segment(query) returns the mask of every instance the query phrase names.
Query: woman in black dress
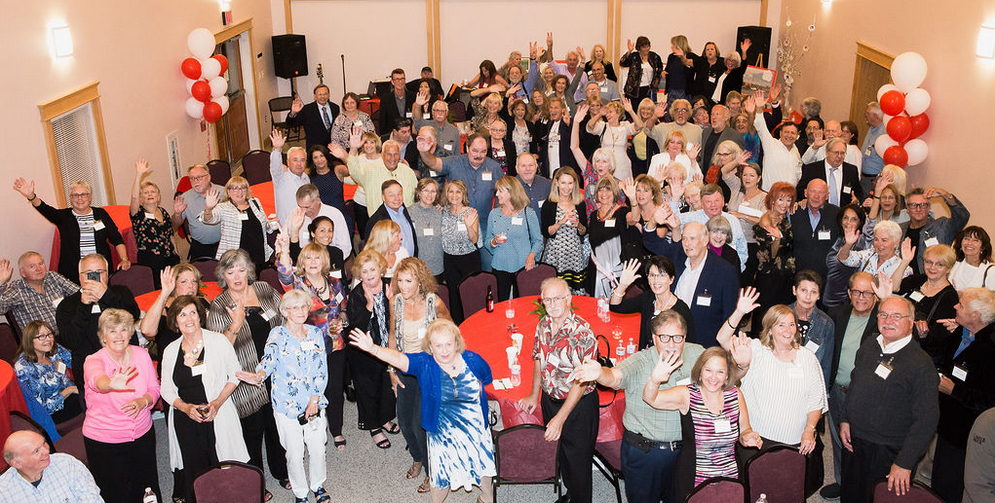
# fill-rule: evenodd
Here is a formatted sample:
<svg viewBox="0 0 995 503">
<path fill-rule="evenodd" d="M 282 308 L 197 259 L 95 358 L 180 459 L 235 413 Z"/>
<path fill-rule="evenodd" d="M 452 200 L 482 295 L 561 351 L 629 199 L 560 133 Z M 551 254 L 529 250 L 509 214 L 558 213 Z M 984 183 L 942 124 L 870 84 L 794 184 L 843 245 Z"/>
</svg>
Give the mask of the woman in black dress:
<svg viewBox="0 0 995 503">
<path fill-rule="evenodd" d="M 670 290 L 675 277 L 675 268 L 670 259 L 663 256 L 651 256 L 642 267 L 638 260 L 629 260 L 625 265 L 620 277 L 618 286 L 613 293 L 610 300 L 610 311 L 620 313 L 641 313 L 639 349 L 653 346 L 651 324 L 652 319 L 661 312 L 670 309 L 680 314 L 687 325 L 686 340 L 696 340 L 690 308 Z M 629 286 L 642 276 L 637 272 L 642 269 L 650 289 L 630 298 L 625 298 L 625 293 Z"/>
</svg>

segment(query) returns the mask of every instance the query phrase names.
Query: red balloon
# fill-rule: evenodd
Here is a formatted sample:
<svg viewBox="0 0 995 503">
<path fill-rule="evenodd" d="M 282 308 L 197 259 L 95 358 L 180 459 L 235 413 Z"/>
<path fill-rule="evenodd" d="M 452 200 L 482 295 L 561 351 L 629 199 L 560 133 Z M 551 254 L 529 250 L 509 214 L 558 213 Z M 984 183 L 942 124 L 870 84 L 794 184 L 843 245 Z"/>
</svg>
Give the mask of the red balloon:
<svg viewBox="0 0 995 503">
<path fill-rule="evenodd" d="M 928 129 L 930 122 L 928 117 L 925 113 L 908 118 L 912 127 L 909 139 L 914 139 L 920 136 Z"/>
<path fill-rule="evenodd" d="M 204 119 L 208 122 L 211 123 L 217 122 L 221 117 L 223 113 L 221 106 L 217 103 L 212 101 L 205 104 L 203 112 Z"/>
<path fill-rule="evenodd" d="M 223 75 L 228 68 L 229 64 L 227 59 L 224 55 L 218 54 L 211 57 L 217 61 L 221 64 L 221 69 L 218 75 Z"/>
<path fill-rule="evenodd" d="M 191 90 L 191 95 L 197 100 L 205 103 L 211 101 L 211 90 L 210 86 L 207 82 L 203 81 L 197 81 L 192 85 Z"/>
<path fill-rule="evenodd" d="M 901 92 L 894 90 L 886 92 L 882 95 L 879 104 L 882 111 L 886 114 L 892 116 L 897 116 L 905 109 L 905 97 Z"/>
<path fill-rule="evenodd" d="M 892 164 L 903 168 L 907 165 L 908 159 L 908 154 L 902 146 L 894 145 L 887 149 L 883 157 L 885 164 Z M 206 116 L 206 108 L 205 110 L 205 118 Z"/>
<path fill-rule="evenodd" d="M 912 129 L 912 123 L 908 117 L 900 116 L 891 118 L 887 125 L 887 132 L 892 139 L 900 143 L 904 142 L 909 139 Z"/>
<path fill-rule="evenodd" d="M 181 71 L 187 78 L 192 79 L 199 79 L 201 71 L 201 67 L 200 63 L 197 59 L 193 58 L 187 58 L 182 61 L 181 66 Z"/>
</svg>

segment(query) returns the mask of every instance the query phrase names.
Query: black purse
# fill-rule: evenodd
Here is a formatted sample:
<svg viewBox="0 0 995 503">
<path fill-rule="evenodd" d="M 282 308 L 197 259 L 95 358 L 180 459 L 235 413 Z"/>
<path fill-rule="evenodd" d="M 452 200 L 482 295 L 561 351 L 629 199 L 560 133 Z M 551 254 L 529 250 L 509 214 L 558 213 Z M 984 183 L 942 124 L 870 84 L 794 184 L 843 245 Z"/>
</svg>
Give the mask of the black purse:
<svg viewBox="0 0 995 503">
<path fill-rule="evenodd" d="M 608 340 L 605 336 L 601 335 L 596 335 L 596 341 L 605 340 L 605 354 L 602 354 L 601 349 L 601 345 L 599 341 L 597 345 L 596 361 L 603 367 L 612 368 L 614 365 L 610 358 L 610 344 Z"/>
</svg>

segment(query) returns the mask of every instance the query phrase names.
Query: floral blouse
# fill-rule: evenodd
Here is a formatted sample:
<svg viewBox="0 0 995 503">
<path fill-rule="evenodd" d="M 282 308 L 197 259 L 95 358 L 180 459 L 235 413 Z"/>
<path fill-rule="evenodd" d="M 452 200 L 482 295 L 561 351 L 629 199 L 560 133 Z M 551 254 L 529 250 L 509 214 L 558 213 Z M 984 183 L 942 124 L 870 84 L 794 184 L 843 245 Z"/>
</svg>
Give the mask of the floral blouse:
<svg viewBox="0 0 995 503">
<path fill-rule="evenodd" d="M 353 121 L 343 112 L 336 117 L 332 124 L 330 132 L 330 137 L 331 143 L 337 144 L 347 151 L 350 150 L 349 139 Z M 358 116 L 355 122 L 362 122 L 362 133 L 375 132 L 375 127 L 369 115 L 365 112 L 359 111 Z"/>
<path fill-rule="evenodd" d="M 775 237 L 759 224 L 753 226 L 754 235 L 759 248 L 757 255 L 758 259 L 757 275 L 773 273 L 788 274 L 794 275 L 795 269 L 795 261 L 792 244 L 793 236 L 790 220 L 786 215 L 777 226 L 781 234 L 777 255 L 772 255 L 772 247 Z"/>
<path fill-rule="evenodd" d="M 176 252 L 172 238 L 174 231 L 168 212 L 163 208 L 159 206 L 164 218 L 163 222 L 159 222 L 152 213 L 149 213 L 142 208 L 136 213 L 130 216 L 138 250 L 149 252 L 161 256 L 175 256 Z"/>
<path fill-rule="evenodd" d="M 312 396 L 319 396 L 318 409 L 323 409 L 329 404 L 324 392 L 328 378 L 327 362 L 324 339 L 319 329 L 310 325 L 303 325 L 306 332 L 304 339 L 299 339 L 291 334 L 283 324 L 272 329 L 265 346 L 264 354 L 255 370 L 263 370 L 272 383 L 272 404 L 275 412 L 293 418 L 304 412 Z"/>
<path fill-rule="evenodd" d="M 64 399 L 60 391 L 75 384 L 68 377 L 66 373 L 71 364 L 71 355 L 65 347 L 57 344 L 57 351 L 55 356 L 49 357 L 52 363 L 48 365 L 28 361 L 23 353 L 19 357 L 14 366 L 19 383 L 24 392 L 25 396 L 34 396 L 50 414 L 63 409 Z"/>
<path fill-rule="evenodd" d="M 541 372 L 541 386 L 543 391 L 555 399 L 561 400 L 565 399 L 573 385 L 573 381 L 569 378 L 572 371 L 586 360 L 595 358 L 597 351 L 597 343 L 593 332 L 586 321 L 574 314 L 570 314 L 557 333 L 552 333 L 552 323 L 548 315 L 541 318 L 536 330 L 536 338 L 531 358 L 539 361 L 534 370 Z M 585 389 L 584 395 L 595 389 L 593 383 Z"/>
<path fill-rule="evenodd" d="M 598 207 L 597 200 L 597 184 L 599 180 L 597 172 L 589 161 L 584 169 L 584 199 L 589 218 L 593 214 L 597 211 Z M 624 193 L 620 193 L 619 205 L 627 205 L 627 199 Z M 619 183 L 618 178 L 615 183 Z"/>
<path fill-rule="evenodd" d="M 330 352 L 339 351 L 345 347 L 342 335 L 342 323 L 334 332 L 330 328 L 330 321 L 340 317 L 345 311 L 345 296 L 341 282 L 330 275 L 327 278 L 330 290 L 328 300 L 323 300 L 318 293 L 316 288 L 307 278 L 294 273 L 294 268 L 278 261 L 277 266 L 280 282 L 285 285 L 290 285 L 294 288 L 303 290 L 311 295 L 312 303 L 306 324 L 313 325 L 326 336 L 326 349 Z"/>
</svg>

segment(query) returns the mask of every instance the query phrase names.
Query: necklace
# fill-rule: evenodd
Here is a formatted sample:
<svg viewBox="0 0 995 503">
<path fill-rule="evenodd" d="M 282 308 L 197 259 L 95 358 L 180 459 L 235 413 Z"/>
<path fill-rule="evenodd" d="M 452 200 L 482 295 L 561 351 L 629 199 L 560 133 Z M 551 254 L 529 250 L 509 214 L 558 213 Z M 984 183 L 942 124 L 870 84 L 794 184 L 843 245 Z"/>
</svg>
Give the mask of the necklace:
<svg viewBox="0 0 995 503">
<path fill-rule="evenodd" d="M 197 343 L 195 347 L 190 351 L 184 353 L 184 365 L 191 367 L 195 365 L 199 358 L 201 351 L 203 347 L 203 339 L 201 338 Z"/>
</svg>

